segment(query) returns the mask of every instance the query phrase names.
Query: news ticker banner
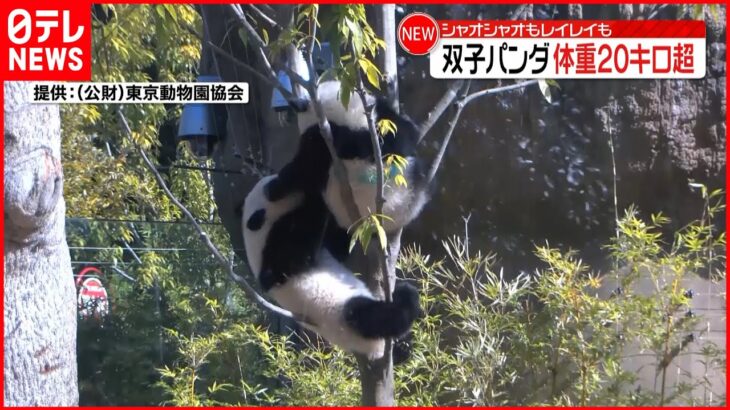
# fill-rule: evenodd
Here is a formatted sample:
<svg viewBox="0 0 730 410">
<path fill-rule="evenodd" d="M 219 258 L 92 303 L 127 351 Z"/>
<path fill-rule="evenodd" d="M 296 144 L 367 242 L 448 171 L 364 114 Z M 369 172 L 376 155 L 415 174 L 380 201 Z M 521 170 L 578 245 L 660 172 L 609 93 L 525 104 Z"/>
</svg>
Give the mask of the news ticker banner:
<svg viewBox="0 0 730 410">
<path fill-rule="evenodd" d="M 489 20 L 436 20 L 424 13 L 412 13 L 400 21 L 397 32 L 398 42 L 409 53 L 426 56 L 430 61 L 430 73 L 433 78 L 516 79 L 600 79 L 703 78 L 706 70 L 706 30 L 704 21 L 686 20 L 605 21 L 595 20 L 555 21 L 551 20 L 513 21 Z M 16 2 L 0 1 L 0 17 L 5 23 L 0 38 L 3 48 L 0 58 L 0 75 L 7 80 L 59 81 L 89 81 L 91 77 L 91 6 L 83 2 Z M 99 102 L 188 102 L 188 95 L 208 96 L 208 102 L 248 102 L 248 88 L 240 83 L 217 83 L 226 90 L 219 88 L 196 91 L 194 84 L 187 84 L 173 94 L 169 84 L 158 83 L 138 94 L 140 84 L 123 83 L 84 88 L 82 83 L 56 88 L 56 103 L 63 97 L 70 102 L 91 102 L 95 96 L 100 96 Z M 235 87 L 245 90 L 245 97 Z"/>
<path fill-rule="evenodd" d="M 397 35 L 401 47 L 415 55 L 428 55 L 430 62 L 430 74 L 435 79 L 509 79 L 695 79 L 704 77 L 706 70 L 706 28 L 704 20 L 556 20 L 509 21 L 495 20 L 447 20 L 437 21 L 427 14 L 414 13 L 407 16 L 400 22 Z"/>
<path fill-rule="evenodd" d="M 94 103 L 117 104 L 144 103 L 235 103 L 244 104 L 249 102 L 249 84 L 244 82 L 197 82 L 193 83 L 147 82 L 133 82 L 118 83 L 96 82 L 65 82 L 61 83 L 39 82 L 34 84 L 33 95 L 33 102 L 42 103 Z"/>
</svg>

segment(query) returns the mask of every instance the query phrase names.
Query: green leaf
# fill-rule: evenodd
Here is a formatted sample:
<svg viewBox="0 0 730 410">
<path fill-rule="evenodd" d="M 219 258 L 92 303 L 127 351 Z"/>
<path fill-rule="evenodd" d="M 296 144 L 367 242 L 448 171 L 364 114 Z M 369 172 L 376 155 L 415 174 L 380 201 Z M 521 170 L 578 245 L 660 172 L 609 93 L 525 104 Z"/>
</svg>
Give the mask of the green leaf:
<svg viewBox="0 0 730 410">
<path fill-rule="evenodd" d="M 393 121 L 384 118 L 378 121 L 376 125 L 377 127 L 378 133 L 381 137 L 385 137 L 387 134 L 391 133 L 395 135 L 397 131 L 397 126 Z"/>
<path fill-rule="evenodd" d="M 375 227 L 377 231 L 379 238 L 382 251 L 383 250 L 385 250 L 387 245 L 387 238 L 385 230 L 377 219 L 378 218 L 374 218 Z"/>
<path fill-rule="evenodd" d="M 356 235 L 352 235 L 349 246 L 348 253 L 351 253 L 358 241 L 358 237 Z"/>
<path fill-rule="evenodd" d="M 556 80 L 552 79 L 545 79 L 544 81 L 550 86 L 558 89 L 562 89 L 561 88 L 559 84 Z"/>
<path fill-rule="evenodd" d="M 163 4 L 163 6 L 169 16 L 173 21 L 176 25 L 178 22 L 178 14 L 174 4 Z"/>
<path fill-rule="evenodd" d="M 550 86 L 546 80 L 538 80 L 538 85 L 541 92 L 548 103 L 552 103 L 552 94 L 550 88 Z"/>
<path fill-rule="evenodd" d="M 369 83 L 378 89 L 380 89 L 380 78 L 381 74 L 378 68 L 368 59 L 364 57 L 359 59 L 359 63 L 360 67 L 366 75 Z"/>
<path fill-rule="evenodd" d="M 245 47 L 248 47 L 249 43 L 248 34 L 244 29 L 241 29 L 237 30 L 239 38 L 240 38 L 242 42 Z"/>
</svg>

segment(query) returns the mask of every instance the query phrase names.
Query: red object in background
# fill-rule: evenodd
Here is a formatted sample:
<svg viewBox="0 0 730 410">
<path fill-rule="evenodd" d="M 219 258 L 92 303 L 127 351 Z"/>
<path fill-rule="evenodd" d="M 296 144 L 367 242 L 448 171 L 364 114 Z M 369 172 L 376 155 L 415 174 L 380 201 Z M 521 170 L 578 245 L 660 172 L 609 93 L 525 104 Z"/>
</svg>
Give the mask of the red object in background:
<svg viewBox="0 0 730 410">
<path fill-rule="evenodd" d="M 400 46 L 409 53 L 415 55 L 424 55 L 431 51 L 438 42 L 440 36 L 438 24 L 429 14 L 415 12 L 408 15 L 399 23 L 397 30 L 397 36 Z"/>
<path fill-rule="evenodd" d="M 89 3 L 81 2 L 15 2 L 5 1 L 0 3 L 0 18 L 4 24 L 0 30 L 0 44 L 2 48 L 0 55 L 0 74 L 4 80 L 65 80 L 85 81 L 91 79 L 91 12 Z"/>
<path fill-rule="evenodd" d="M 102 271 L 94 267 L 86 267 L 79 272 L 76 281 L 76 285 L 78 289 L 78 307 L 79 315 L 84 318 L 90 318 L 101 319 L 109 314 L 109 307 L 108 294 L 101 280 L 98 276 L 88 276 L 91 272 L 102 276 Z"/>
</svg>

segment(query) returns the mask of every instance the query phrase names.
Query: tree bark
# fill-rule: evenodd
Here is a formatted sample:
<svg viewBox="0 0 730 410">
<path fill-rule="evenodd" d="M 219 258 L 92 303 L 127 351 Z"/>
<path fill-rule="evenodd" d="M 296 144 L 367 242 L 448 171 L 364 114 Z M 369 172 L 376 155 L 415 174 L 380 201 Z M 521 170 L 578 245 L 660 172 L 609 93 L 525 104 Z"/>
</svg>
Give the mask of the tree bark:
<svg viewBox="0 0 730 410">
<path fill-rule="evenodd" d="M 372 362 L 361 356 L 357 356 L 362 391 L 361 402 L 363 406 L 396 406 L 392 357 L 392 340 L 387 340 L 383 357 Z M 391 104 L 398 110 L 398 85 L 396 51 L 395 5 L 375 5 L 375 21 L 374 28 L 377 35 L 385 41 L 387 47 L 378 56 L 378 63 L 386 81 L 385 93 Z M 383 279 L 387 278 L 391 293 L 395 285 L 395 268 L 400 249 L 401 229 L 396 232 L 388 235 L 388 244 L 386 256 L 386 272 L 382 272 L 382 266 L 379 261 L 381 250 L 372 242 L 366 258 L 361 258 L 365 266 L 357 266 L 357 270 L 365 273 L 367 285 L 376 297 L 386 299 Z M 392 296 L 387 294 L 388 299 Z"/>
<path fill-rule="evenodd" d="M 9 406 L 78 406 L 76 346 L 76 315 L 75 290 L 65 234 L 65 205 L 62 195 L 62 174 L 60 150 L 61 123 L 58 105 L 30 105 L 33 90 L 32 83 L 4 82 L 4 211 L 5 228 L 4 233 L 5 266 L 4 278 L 4 405 Z"/>
<path fill-rule="evenodd" d="M 382 358 L 371 361 L 362 355 L 357 355 L 358 366 L 360 371 L 361 392 L 361 406 L 396 406 L 392 353 L 392 341 L 387 341 L 385 348 L 385 353 Z M 370 243 L 367 255 L 357 255 L 354 261 L 357 266 L 356 270 L 367 273 L 366 278 L 368 286 L 378 298 L 385 299 L 384 291 L 381 285 L 383 276 L 378 254 L 380 250 L 375 240 Z M 398 230 L 388 235 L 388 252 L 386 256 L 387 277 L 390 284 L 389 289 L 394 289 L 396 276 L 395 271 L 397 259 L 399 255 L 401 245 L 400 241 L 402 230 Z"/>
<path fill-rule="evenodd" d="M 382 72 L 386 85 L 385 90 L 386 96 L 391 104 L 399 111 L 398 101 L 399 101 L 398 81 L 397 77 L 398 73 L 396 40 L 396 25 L 395 4 L 387 4 L 375 6 L 375 29 L 378 36 L 386 41 L 387 44 L 386 49 L 379 53 L 376 61 Z"/>
</svg>

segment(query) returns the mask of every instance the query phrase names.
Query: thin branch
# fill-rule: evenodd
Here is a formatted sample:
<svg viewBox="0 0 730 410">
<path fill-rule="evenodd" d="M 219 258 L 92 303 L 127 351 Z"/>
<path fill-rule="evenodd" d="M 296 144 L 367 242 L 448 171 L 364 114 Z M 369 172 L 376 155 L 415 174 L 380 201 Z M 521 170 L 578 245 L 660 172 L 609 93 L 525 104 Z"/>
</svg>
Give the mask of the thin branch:
<svg viewBox="0 0 730 410">
<path fill-rule="evenodd" d="M 459 80 L 452 83 L 448 90 L 444 94 L 431 111 L 427 114 L 426 118 L 421 124 L 419 128 L 419 135 L 418 142 L 420 143 L 428 132 L 442 116 L 446 110 L 452 103 L 455 99 L 458 91 L 463 85 L 463 80 Z M 506 91 L 510 89 L 516 88 L 517 84 L 504 87 L 499 87 L 494 89 L 481 91 L 487 93 L 485 95 Z M 518 8 L 511 17 L 511 20 L 515 20 L 524 12 L 523 8 Z M 537 80 L 526 81 L 525 83 L 536 83 Z M 517 83 L 524 87 L 530 84 L 519 83 Z M 483 95 L 475 95 L 471 99 L 477 98 Z"/>
<path fill-rule="evenodd" d="M 236 16 L 249 36 L 249 39 L 253 44 L 264 67 L 265 74 L 256 71 L 258 78 L 268 77 L 267 83 L 278 89 L 288 102 L 297 102 L 297 98 L 293 93 L 288 91 L 279 83 L 278 78 L 265 51 L 267 47 L 259 35 L 247 20 L 240 6 L 236 4 L 230 4 L 229 7 Z M 292 82 L 300 85 L 306 88 L 312 83 L 316 82 L 315 77 L 310 74 L 310 81 L 306 80 L 284 63 L 283 68 Z M 239 61 L 238 64 L 242 67 L 249 70 L 254 70 L 253 68 L 244 63 Z M 230 55 L 230 58 L 236 58 Z"/>
<path fill-rule="evenodd" d="M 315 15 L 316 18 L 310 19 L 309 23 L 310 27 L 310 40 L 306 52 L 308 56 L 310 61 L 313 54 L 314 46 L 316 41 L 317 29 L 317 20 Z M 310 79 L 313 78 L 310 71 Z M 318 7 L 317 9 L 317 15 L 318 13 Z"/>
<path fill-rule="evenodd" d="M 269 76 L 262 74 L 261 72 L 250 65 L 238 59 L 223 49 L 209 41 L 207 43 L 215 53 L 225 58 L 229 61 L 253 74 L 259 79 L 273 88 L 277 89 L 288 102 L 298 102 L 298 98 L 281 84 L 276 77 L 272 78 Z M 285 70 L 293 81 L 305 82 L 302 77 L 295 73 L 286 66 Z"/>
<path fill-rule="evenodd" d="M 334 147 L 332 131 L 329 123 L 325 115 L 323 108 L 316 91 L 316 84 L 309 89 L 312 105 L 317 116 L 320 132 L 331 156 L 333 163 L 335 174 L 341 186 L 340 196 L 346 207 L 348 215 L 351 221 L 356 221 L 360 219 L 360 215 L 354 199 L 354 194 L 350 185 L 347 170 L 338 155 Z"/>
<path fill-rule="evenodd" d="M 274 88 L 278 89 L 286 100 L 290 101 L 294 98 L 293 94 L 281 85 L 277 79 L 273 79 L 269 76 L 263 74 L 255 68 L 232 55 L 212 42 L 208 41 L 208 45 L 219 55 L 225 58 L 232 63 L 246 70 L 254 75 L 260 80 Z"/>
<path fill-rule="evenodd" d="M 287 65 L 283 65 L 283 69 L 289 77 L 294 84 L 298 84 L 302 86 L 307 87 L 311 83 L 316 83 L 316 76 L 314 80 L 305 80 L 302 76 Z"/>
<path fill-rule="evenodd" d="M 310 81 L 306 80 L 285 65 L 285 69 L 290 78 L 306 88 L 310 96 L 310 101 L 317 116 L 321 134 L 332 158 L 335 173 L 342 187 L 341 196 L 351 220 L 356 221 L 360 219 L 359 211 L 355 203 L 354 198 L 347 174 L 347 170 L 342 163 L 334 148 L 332 132 L 317 93 L 317 82 L 311 52 L 306 52 L 305 59 L 309 71 Z M 277 88 L 288 101 L 293 101 L 293 96 L 280 84 L 264 51 L 265 45 L 260 37 L 246 19 L 241 9 L 234 4 L 230 4 L 230 8 L 238 18 L 240 22 L 249 35 L 254 47 L 258 49 L 260 57 L 265 67 L 266 74 L 262 74 L 214 45 L 215 50 L 233 61 L 240 66 L 258 74 L 260 78 L 268 77 L 266 82 Z"/>
<path fill-rule="evenodd" d="M 373 104 L 368 102 L 362 79 L 362 73 L 358 70 L 358 93 L 365 111 L 374 159 L 376 167 L 376 185 L 375 212 L 381 215 L 384 202 L 383 188 L 384 184 L 384 173 L 382 157 L 382 152 L 379 139 L 373 117 Z"/>
<path fill-rule="evenodd" d="M 265 75 L 269 77 L 270 81 L 278 83 L 278 80 L 275 72 L 265 52 L 266 46 L 261 38 L 248 21 L 239 5 L 235 4 L 228 4 L 229 8 L 233 11 L 235 15 L 246 31 L 249 37 L 249 41 L 253 43 L 254 48 L 258 51 L 259 56 L 264 66 Z"/>
<path fill-rule="evenodd" d="M 217 260 L 227 271 L 232 280 L 240 286 L 248 297 L 264 308 L 283 316 L 289 318 L 302 322 L 303 318 L 277 306 L 272 304 L 263 297 L 248 283 L 246 279 L 234 272 L 226 259 L 212 242 L 207 234 L 202 228 L 190 211 L 180 202 L 170 190 L 162 177 L 141 147 L 137 145 L 132 136 L 132 132 L 120 106 L 116 108 L 118 116 L 126 136 L 139 153 L 148 169 L 153 175 L 160 187 L 174 205 L 176 205 L 195 228 L 201 239 Z"/>
<path fill-rule="evenodd" d="M 529 80 L 509 85 L 495 88 L 480 90 L 482 91 L 475 92 L 465 97 L 464 101 L 464 105 L 468 104 L 475 99 L 486 96 L 503 92 L 526 87 L 530 85 L 537 84 L 539 80 Z"/>
<path fill-rule="evenodd" d="M 470 85 L 470 81 L 467 81 L 462 85 L 456 105 L 456 110 L 449 122 L 449 127 L 442 142 L 439 150 L 430 167 L 426 180 L 426 186 L 429 186 L 433 180 L 438 169 L 443 159 L 447 147 L 463 110 L 466 105 L 465 101 Z"/>
<path fill-rule="evenodd" d="M 381 215 L 383 206 L 385 201 L 383 192 L 384 182 L 384 173 L 382 157 L 382 151 L 380 145 L 380 140 L 376 128 L 373 115 L 373 104 L 368 104 L 366 93 L 362 76 L 362 72 L 358 70 L 358 93 L 364 109 L 368 125 L 373 153 L 373 157 L 376 167 L 376 184 L 375 211 L 376 215 Z M 390 279 L 384 252 L 377 248 L 377 256 L 382 274 L 381 281 L 381 286 L 386 302 L 392 302 L 392 290 L 390 284 Z"/>
<path fill-rule="evenodd" d="M 448 89 L 441 98 L 434 106 L 432 110 L 427 115 L 419 127 L 419 133 L 418 142 L 420 143 L 428 132 L 441 117 L 449 106 L 451 105 L 456 98 L 458 90 L 462 87 L 464 80 L 458 80 L 453 82 L 452 82 Z"/>
<path fill-rule="evenodd" d="M 460 116 L 465 106 L 478 98 L 499 93 L 523 88 L 538 83 L 538 80 L 529 80 L 505 86 L 482 90 L 467 95 L 465 91 L 462 92 L 456 103 L 457 109 L 449 123 L 449 128 L 446 133 L 440 148 L 433 162 L 427 175 L 426 182 L 421 189 L 426 189 L 433 180 L 443 159 L 447 147 Z M 468 81 L 462 90 L 467 89 L 468 91 L 469 83 Z"/>
<path fill-rule="evenodd" d="M 261 10 L 256 6 L 252 4 L 248 4 L 247 7 L 251 10 L 267 24 L 272 28 L 278 31 L 283 31 L 283 27 L 278 24 L 277 22 L 267 15 Z"/>
</svg>

